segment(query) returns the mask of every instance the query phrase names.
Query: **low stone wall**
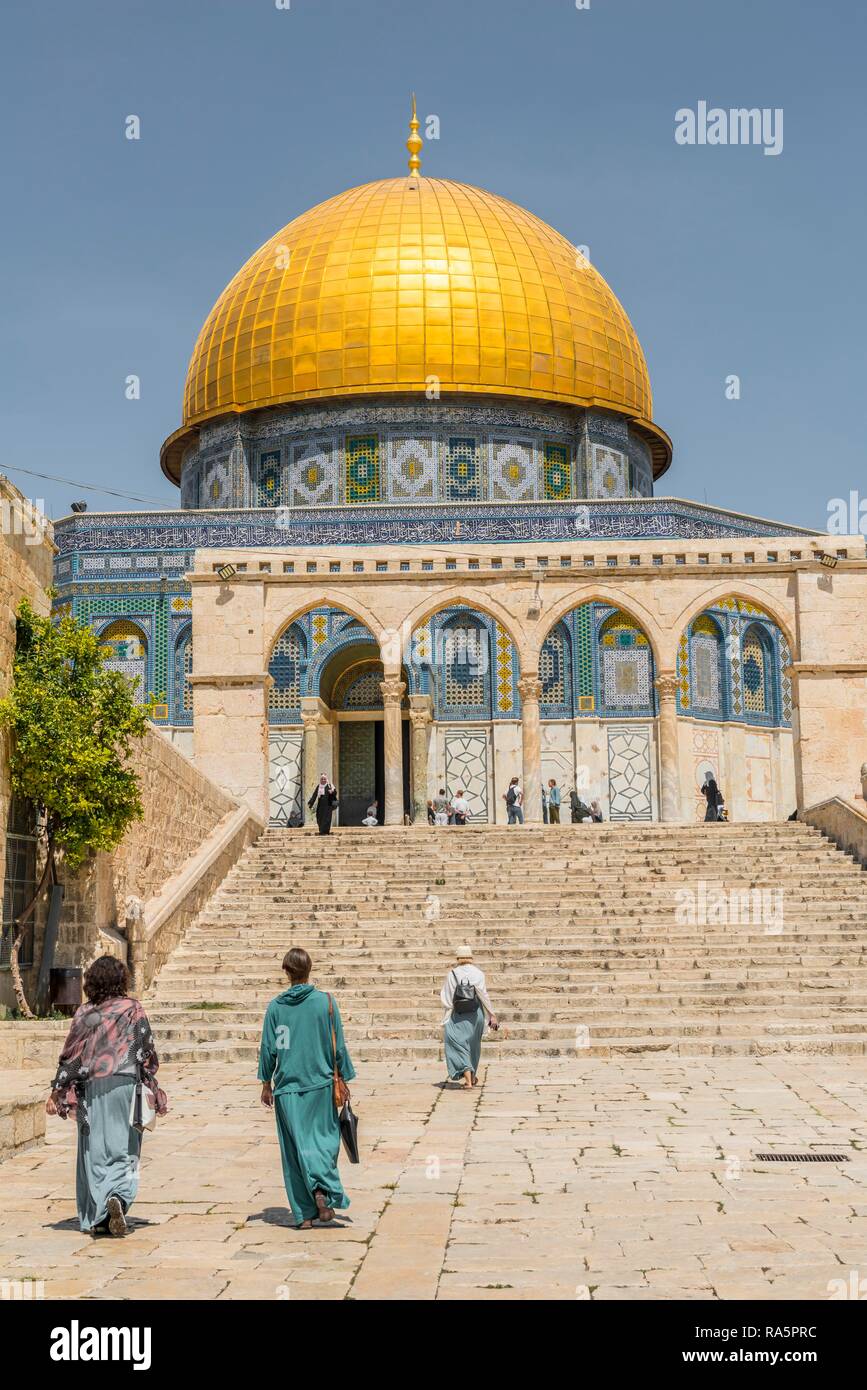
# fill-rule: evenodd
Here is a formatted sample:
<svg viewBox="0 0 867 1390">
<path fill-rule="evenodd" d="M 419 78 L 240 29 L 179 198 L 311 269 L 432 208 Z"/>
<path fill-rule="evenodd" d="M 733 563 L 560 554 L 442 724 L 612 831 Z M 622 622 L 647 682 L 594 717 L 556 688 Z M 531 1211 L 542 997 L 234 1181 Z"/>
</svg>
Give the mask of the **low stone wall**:
<svg viewBox="0 0 867 1390">
<path fill-rule="evenodd" d="M 801 817 L 804 821 L 818 829 L 859 862 L 863 867 L 867 869 L 867 808 L 836 796 L 807 809 Z"/>
<path fill-rule="evenodd" d="M 117 851 L 97 854 L 77 874 L 69 875 L 58 867 L 65 891 L 54 965 L 84 967 L 99 954 L 116 954 L 138 969 L 137 986 L 142 989 L 179 940 L 188 925 L 245 847 L 262 831 L 263 823 L 202 775 L 189 759 L 153 728 L 136 749 L 135 767 L 139 777 L 144 817 L 132 824 Z M 33 995 L 42 944 L 42 929 L 36 939 L 33 968 L 23 973 L 29 997 Z M 140 923 L 153 927 L 143 952 Z M 131 950 L 131 931 L 136 932 L 136 951 Z"/>
<path fill-rule="evenodd" d="M 18 1076 L 0 1073 L 0 1161 L 44 1142 L 46 1128 L 45 1101 L 45 1087 Z"/>
<path fill-rule="evenodd" d="M 142 993 L 180 942 L 187 928 L 249 844 L 253 842 L 265 826 L 243 805 L 227 815 L 183 867 L 144 908 L 128 917 L 126 935 L 130 945 L 129 961 L 132 971 L 135 992 Z"/>
</svg>

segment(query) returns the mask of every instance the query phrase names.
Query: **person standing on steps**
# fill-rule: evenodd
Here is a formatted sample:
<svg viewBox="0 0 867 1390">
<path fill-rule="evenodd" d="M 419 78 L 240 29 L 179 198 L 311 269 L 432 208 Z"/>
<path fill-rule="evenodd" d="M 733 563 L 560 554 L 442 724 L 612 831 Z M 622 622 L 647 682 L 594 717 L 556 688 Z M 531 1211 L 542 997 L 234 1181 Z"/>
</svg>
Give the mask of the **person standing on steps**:
<svg viewBox="0 0 867 1390">
<path fill-rule="evenodd" d="M 262 1084 L 261 1103 L 275 1113 L 285 1189 L 298 1229 L 311 1229 L 314 1219 L 324 1223 L 333 1221 L 336 1209 L 345 1209 L 351 1204 L 342 1186 L 337 1165 L 341 1137 L 333 1087 L 335 1066 L 344 1083 L 354 1078 L 355 1071 L 345 1043 L 339 1009 L 332 996 L 317 989 L 309 981 L 313 961 L 306 950 L 295 946 L 286 953 L 282 965 L 290 987 L 270 1002 L 265 1013 L 260 1047 L 258 1079 Z"/>
<path fill-rule="evenodd" d="M 550 778 L 548 785 L 548 816 L 550 824 L 560 824 L 561 792 L 555 778 Z"/>
<path fill-rule="evenodd" d="M 76 1174 L 76 1200 L 81 1232 L 120 1237 L 128 1231 L 126 1216 L 137 1194 L 142 1132 L 132 1124 L 133 1101 L 139 1080 L 146 1087 L 153 1110 L 159 1115 L 167 1113 L 166 1095 L 155 1082 L 158 1062 L 148 1017 L 139 1001 L 129 997 L 129 978 L 125 963 L 107 954 L 94 961 L 84 976 L 85 1001 L 73 1016 L 46 1106 L 47 1114 L 65 1119 L 74 1113 L 78 1127 L 78 1148 Z"/>
<path fill-rule="evenodd" d="M 437 795 L 433 798 L 432 803 L 434 814 L 434 824 L 437 826 L 447 826 L 449 818 L 449 803 L 445 788 L 440 788 Z"/>
<path fill-rule="evenodd" d="M 325 773 L 322 773 L 319 782 L 315 788 L 308 802 L 308 807 L 315 810 L 316 819 L 320 836 L 330 834 L 333 812 L 338 803 L 336 790 Z"/>
<path fill-rule="evenodd" d="M 457 793 L 453 802 L 454 824 L 457 826 L 465 826 L 469 813 L 469 804 L 466 796 L 462 788 L 458 788 Z"/>
<path fill-rule="evenodd" d="M 723 803 L 723 798 L 712 771 L 706 774 L 701 790 L 706 799 L 707 805 L 705 817 L 705 822 L 716 822 L 720 820 L 720 808 Z"/>
<path fill-rule="evenodd" d="M 461 1080 L 464 1089 L 470 1089 L 477 1084 L 477 1074 L 486 1019 L 493 1030 L 499 1027 L 487 992 L 484 973 L 473 963 L 473 951 L 468 945 L 457 948 L 455 965 L 448 973 L 441 992 L 441 1000 L 446 1010 L 443 1018 L 445 1055 L 448 1077 L 452 1080 Z"/>
<path fill-rule="evenodd" d="M 590 805 L 591 819 L 594 823 L 602 823 L 604 818 L 600 802 L 596 799 L 592 800 Z"/>
<path fill-rule="evenodd" d="M 504 795 L 507 811 L 508 825 L 523 824 L 524 819 L 522 806 L 523 802 L 523 793 L 517 776 L 511 779 L 508 790 Z"/>
</svg>

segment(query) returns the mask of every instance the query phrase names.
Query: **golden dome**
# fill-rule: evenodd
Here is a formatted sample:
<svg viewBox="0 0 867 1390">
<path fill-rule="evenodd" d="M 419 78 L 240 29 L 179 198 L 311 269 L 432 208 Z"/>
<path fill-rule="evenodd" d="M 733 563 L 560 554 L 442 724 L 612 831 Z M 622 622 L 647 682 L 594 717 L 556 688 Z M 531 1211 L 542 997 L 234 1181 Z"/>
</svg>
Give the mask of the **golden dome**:
<svg viewBox="0 0 867 1390">
<path fill-rule="evenodd" d="M 288 403 L 366 394 L 429 392 L 432 377 L 441 393 L 512 396 L 611 409 L 629 415 L 649 438 L 657 474 L 669 464 L 671 443 L 652 423 L 652 398 L 645 358 L 628 317 L 602 276 L 566 239 L 534 215 L 499 196 L 462 183 L 413 175 L 368 183 L 332 197 L 289 223 L 252 255 L 217 300 L 198 337 L 187 374 L 182 428 L 165 442 L 162 465 L 176 478 L 181 454 L 199 423 L 214 417 Z"/>
</svg>

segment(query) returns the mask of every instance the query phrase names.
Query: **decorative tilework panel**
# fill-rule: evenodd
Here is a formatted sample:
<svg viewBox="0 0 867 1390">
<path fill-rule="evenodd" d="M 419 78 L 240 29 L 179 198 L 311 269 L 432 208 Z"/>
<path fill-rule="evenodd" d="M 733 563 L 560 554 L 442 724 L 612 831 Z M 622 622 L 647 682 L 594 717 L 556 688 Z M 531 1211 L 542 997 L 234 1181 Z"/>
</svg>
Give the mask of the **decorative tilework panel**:
<svg viewBox="0 0 867 1390">
<path fill-rule="evenodd" d="M 532 500 L 536 493 L 536 481 L 533 464 L 533 445 L 529 443 L 495 440 L 491 446 L 491 461 L 492 495 L 495 500 Z"/>
<path fill-rule="evenodd" d="M 143 631 L 130 621 L 120 620 L 110 624 L 100 635 L 99 641 L 107 669 L 119 671 L 134 685 L 134 699 L 136 704 L 142 706 L 147 703 L 147 643 Z"/>
<path fill-rule="evenodd" d="M 706 615 L 702 615 L 692 624 L 692 635 L 690 640 L 692 676 L 691 683 L 691 703 L 696 709 L 717 712 L 722 711 L 723 699 L 722 665 L 723 659 L 722 633 L 716 623 Z"/>
<path fill-rule="evenodd" d="M 574 611 L 576 640 L 575 665 L 579 711 L 583 713 L 593 712 L 595 705 L 592 604 L 583 604 Z"/>
<path fill-rule="evenodd" d="M 609 791 L 609 816 L 612 821 L 648 821 L 652 819 L 652 791 L 650 753 L 650 730 L 641 726 L 608 728 L 607 739 Z"/>
<path fill-rule="evenodd" d="M 390 439 L 388 446 L 387 490 L 389 500 L 395 501 L 431 499 L 436 495 L 437 477 L 436 447 L 434 441 L 414 438 Z"/>
<path fill-rule="evenodd" d="M 496 671 L 496 709 L 501 715 L 517 714 L 517 698 L 515 686 L 515 679 L 517 662 L 512 639 L 499 625 L 495 623 Z"/>
<path fill-rule="evenodd" d="M 548 500 L 554 499 L 561 500 L 568 498 L 571 493 L 570 451 L 568 446 L 547 441 L 544 445 L 544 462 L 543 495 Z"/>
<path fill-rule="evenodd" d="M 330 439 L 298 444 L 293 447 L 289 473 L 289 504 L 293 506 L 318 505 L 333 505 L 339 502 L 338 468 L 335 441 Z"/>
<path fill-rule="evenodd" d="M 542 687 L 541 704 L 564 707 L 571 706 L 571 694 L 569 674 L 569 648 L 568 635 L 561 623 L 546 638 L 540 654 L 539 671 Z"/>
<path fill-rule="evenodd" d="M 191 635 L 188 628 L 186 634 L 175 641 L 174 660 L 173 707 L 173 722 L 177 725 L 188 725 L 192 723 L 193 708 L 192 687 L 189 680 L 193 667 L 193 644 Z"/>
<path fill-rule="evenodd" d="M 269 665 L 269 672 L 273 680 L 268 696 L 268 717 L 271 724 L 297 722 L 300 715 L 300 703 L 302 692 L 302 672 L 304 657 L 303 635 L 297 624 L 292 624 L 277 640 Z"/>
<path fill-rule="evenodd" d="M 382 663 L 369 663 L 363 670 L 352 669 L 339 681 L 333 695 L 333 707 L 345 711 L 355 710 L 374 711 L 383 709 L 383 698 L 381 688 L 383 677 Z"/>
<path fill-rule="evenodd" d="M 599 635 L 601 662 L 602 703 L 612 709 L 652 709 L 653 700 L 651 682 L 651 653 L 646 636 L 624 612 L 616 611 L 601 624 Z"/>
<path fill-rule="evenodd" d="M 752 625 L 745 634 L 742 645 L 742 674 L 745 707 L 748 712 L 763 714 L 768 712 L 767 652 L 765 645 L 756 627 Z"/>
<path fill-rule="evenodd" d="M 281 454 L 279 449 L 261 454 L 258 462 L 257 485 L 257 505 L 261 507 L 275 506 L 285 503 L 286 499 L 283 488 Z"/>
<path fill-rule="evenodd" d="M 791 725 L 793 709 L 793 699 L 792 680 L 790 676 L 786 674 L 786 669 L 791 663 L 791 652 L 785 637 L 780 632 L 779 637 L 780 663 L 781 720 L 784 725 Z"/>
<path fill-rule="evenodd" d="M 488 789 L 488 736 L 486 732 L 465 732 L 457 730 L 446 730 L 444 736 L 446 786 L 447 794 L 451 797 L 455 795 L 459 787 L 464 790 L 469 804 L 469 818 L 471 822 L 484 823 L 489 820 Z"/>
<path fill-rule="evenodd" d="M 302 818 L 302 761 L 303 735 L 300 731 L 294 732 L 271 733 L 269 737 L 269 815 L 272 822 L 287 825 L 292 818 L 297 824 Z"/>
<path fill-rule="evenodd" d="M 590 448 L 591 456 L 591 492 L 594 497 L 622 498 L 627 497 L 629 492 L 627 456 L 623 453 L 600 444 L 592 444 Z"/>
<path fill-rule="evenodd" d="M 447 501 L 481 501 L 485 495 L 485 487 L 482 465 L 482 455 L 474 438 L 464 437 L 450 437 L 445 450 L 443 495 Z"/>
<path fill-rule="evenodd" d="M 461 616 L 443 630 L 443 658 L 445 681 L 445 704 L 451 708 L 490 706 L 489 685 L 490 668 L 488 631 L 482 626 L 474 624 L 471 618 Z"/>
<path fill-rule="evenodd" d="M 379 463 L 379 448 L 377 436 L 347 437 L 345 449 L 345 500 L 349 503 L 368 503 L 378 501 L 380 496 Z"/>
</svg>

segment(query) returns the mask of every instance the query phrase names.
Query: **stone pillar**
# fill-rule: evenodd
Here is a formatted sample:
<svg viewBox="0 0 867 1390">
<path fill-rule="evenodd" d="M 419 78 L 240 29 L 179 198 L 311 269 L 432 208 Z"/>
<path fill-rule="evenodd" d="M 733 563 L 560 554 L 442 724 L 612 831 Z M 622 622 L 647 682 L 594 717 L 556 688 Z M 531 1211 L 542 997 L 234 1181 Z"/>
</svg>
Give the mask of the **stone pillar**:
<svg viewBox="0 0 867 1390">
<path fill-rule="evenodd" d="M 541 681 L 537 675 L 524 675 L 517 681 L 522 703 L 522 736 L 524 811 L 525 823 L 542 824 L 540 711 Z"/>
<path fill-rule="evenodd" d="M 402 700 L 407 687 L 398 675 L 386 675 L 380 685 L 383 698 L 384 724 L 384 752 L 385 802 L 383 824 L 388 825 L 402 825 L 404 817 L 402 729 L 401 722 Z"/>
<path fill-rule="evenodd" d="M 302 703 L 301 715 L 304 728 L 302 760 L 302 792 L 301 796 L 303 820 L 305 825 L 315 824 L 315 810 L 310 809 L 307 803 L 313 787 L 319 780 L 320 772 L 318 749 L 319 742 L 318 733 L 322 717 L 318 708 L 304 708 Z M 318 707 L 318 698 L 315 703 Z"/>
<path fill-rule="evenodd" d="M 411 749 L 412 759 L 411 776 L 413 820 L 417 824 L 427 824 L 427 802 L 429 798 L 428 773 L 429 747 L 432 724 L 432 703 L 429 695 L 415 695 L 409 697 L 411 728 L 412 726 Z"/>
<path fill-rule="evenodd" d="M 659 701 L 658 734 L 660 781 L 660 821 L 665 822 L 680 822 L 682 818 L 680 790 L 678 733 L 676 700 L 679 687 L 676 672 L 660 672 L 655 681 Z"/>
</svg>

